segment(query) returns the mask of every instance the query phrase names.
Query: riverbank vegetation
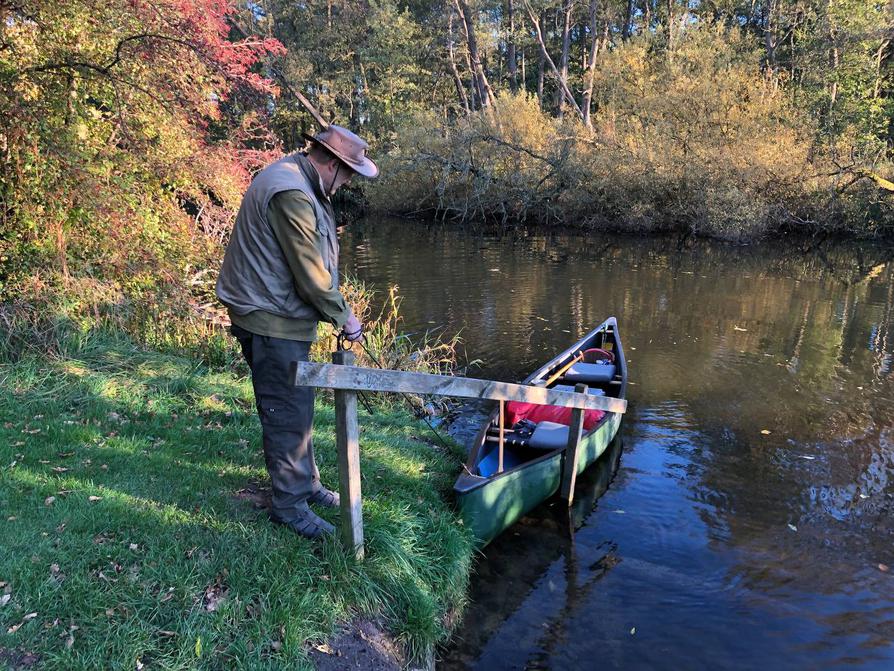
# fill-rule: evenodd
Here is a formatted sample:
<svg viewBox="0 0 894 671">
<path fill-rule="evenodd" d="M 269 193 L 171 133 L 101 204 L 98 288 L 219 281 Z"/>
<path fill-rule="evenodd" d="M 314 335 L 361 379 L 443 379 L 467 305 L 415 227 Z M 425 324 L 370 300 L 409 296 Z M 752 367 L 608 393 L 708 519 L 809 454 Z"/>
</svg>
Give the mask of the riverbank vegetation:
<svg viewBox="0 0 894 671">
<path fill-rule="evenodd" d="M 892 34 L 894 15 L 889 5 L 864 1 L 688 3 L 645 0 L 450 0 L 443 2 L 310 3 L 299 6 L 271 1 L 255 24 L 269 28 L 289 48 L 282 65 L 291 80 L 311 84 L 306 89 L 328 113 L 375 137 L 375 152 L 383 158 L 383 179 L 367 189 L 376 208 L 402 214 L 435 215 L 451 221 L 607 227 L 624 231 L 668 231 L 741 240 L 786 233 L 878 237 L 892 234 Z M 342 19 L 355 28 L 343 34 Z"/>
<path fill-rule="evenodd" d="M 385 177 L 357 187 L 351 198 L 394 213 L 437 215 L 448 220 L 574 225 L 747 239 L 784 232 L 882 236 L 892 233 L 892 74 L 890 6 L 859 0 L 698 4 L 644 0 L 466 0 L 291 3 L 273 0 L 248 5 L 222 0 L 89 3 L 28 0 L 0 5 L 0 300 L 5 332 L 30 320 L 37 335 L 51 334 L 61 313 L 82 322 L 113 317 L 134 337 L 154 347 L 214 342 L 213 280 L 241 194 L 255 171 L 280 153 L 301 145 L 301 132 L 313 129 L 310 117 L 297 101 L 299 91 L 333 119 L 369 137 Z"/>
<path fill-rule="evenodd" d="M 445 497 L 456 471 L 456 456 L 420 439 L 421 427 L 399 411 L 369 415 L 362 410 L 364 517 L 368 557 L 359 564 L 334 540 L 313 544 L 267 522 L 263 504 L 269 493 L 249 380 L 225 370 L 214 370 L 192 359 L 146 351 L 121 338 L 93 336 L 62 358 L 25 356 L 14 364 L 0 364 L 0 509 L 0 662 L 4 667 L 53 669 L 122 668 L 212 669 L 233 668 L 309 668 L 308 647 L 325 643 L 336 623 L 361 618 L 381 620 L 410 657 L 423 658 L 449 633 L 462 612 L 472 553 L 471 544 Z M 337 483 L 333 407 L 317 403 L 315 446 L 323 480 Z M 334 522 L 338 511 L 322 511 Z"/>
</svg>

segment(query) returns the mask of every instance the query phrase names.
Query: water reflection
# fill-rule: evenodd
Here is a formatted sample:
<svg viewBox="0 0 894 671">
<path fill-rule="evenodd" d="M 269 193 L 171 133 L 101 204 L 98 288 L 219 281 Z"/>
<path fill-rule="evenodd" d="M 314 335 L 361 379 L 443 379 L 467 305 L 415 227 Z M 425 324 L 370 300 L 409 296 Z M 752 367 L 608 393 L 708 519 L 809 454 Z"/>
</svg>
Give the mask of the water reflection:
<svg viewBox="0 0 894 671">
<path fill-rule="evenodd" d="M 456 645 L 446 652 L 445 668 L 590 668 L 726 668 L 894 668 L 894 584 L 884 565 L 893 565 L 894 387 L 892 383 L 894 276 L 889 250 L 869 247 L 783 248 L 778 245 L 737 248 L 701 243 L 680 250 L 672 241 L 566 236 L 486 237 L 402 223 L 349 232 L 343 246 L 347 269 L 380 287 L 400 285 L 407 328 L 413 332 L 440 325 L 452 333 L 461 328 L 469 357 L 485 361 L 478 374 L 515 381 L 607 316 L 617 315 L 630 363 L 630 411 L 622 427 L 623 463 L 606 494 L 598 483 L 582 490 L 572 518 L 546 505 L 487 548 L 474 581 L 473 601 Z M 588 471 L 596 481 L 613 469 Z"/>
</svg>

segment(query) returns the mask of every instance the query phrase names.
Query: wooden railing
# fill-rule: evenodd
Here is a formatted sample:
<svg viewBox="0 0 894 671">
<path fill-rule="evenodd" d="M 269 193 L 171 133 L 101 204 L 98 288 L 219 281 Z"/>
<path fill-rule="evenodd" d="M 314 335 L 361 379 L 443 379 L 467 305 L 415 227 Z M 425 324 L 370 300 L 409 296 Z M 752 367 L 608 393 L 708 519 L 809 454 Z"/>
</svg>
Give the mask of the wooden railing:
<svg viewBox="0 0 894 671">
<path fill-rule="evenodd" d="M 333 364 L 293 362 L 290 377 L 294 385 L 335 389 L 336 437 L 340 486 L 342 540 L 360 560 L 364 554 L 363 543 L 362 503 L 360 481 L 359 429 L 357 415 L 357 392 L 370 391 L 412 393 L 499 401 L 502 416 L 503 404 L 508 401 L 519 401 L 544 405 L 558 405 L 573 408 L 561 492 L 570 503 L 573 494 L 576 472 L 577 452 L 582 433 L 584 410 L 590 409 L 616 413 L 626 413 L 627 402 L 623 399 L 586 395 L 586 385 L 578 384 L 574 392 L 559 391 L 542 387 L 460 377 L 358 367 L 353 365 L 355 357 L 349 350 L 333 353 Z M 500 441 L 500 457 L 502 462 L 502 441 Z"/>
</svg>

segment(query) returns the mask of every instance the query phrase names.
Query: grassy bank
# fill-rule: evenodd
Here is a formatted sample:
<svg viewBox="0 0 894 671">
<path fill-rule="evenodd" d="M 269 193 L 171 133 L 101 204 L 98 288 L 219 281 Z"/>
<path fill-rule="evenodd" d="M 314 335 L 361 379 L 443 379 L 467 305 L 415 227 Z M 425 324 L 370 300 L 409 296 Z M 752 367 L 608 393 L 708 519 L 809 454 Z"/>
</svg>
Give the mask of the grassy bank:
<svg viewBox="0 0 894 671">
<path fill-rule="evenodd" d="M 407 415 L 391 412 L 371 417 L 360 411 L 367 560 L 356 564 L 335 541 L 312 544 L 268 523 L 256 500 L 267 483 L 249 380 L 206 368 L 194 360 L 140 350 L 126 340 L 90 339 L 73 356 L 55 359 L 28 357 L 0 368 L 0 661 L 13 667 L 31 664 L 44 669 L 165 669 L 300 668 L 308 666 L 307 645 L 327 639 L 337 624 L 358 616 L 381 619 L 411 655 L 423 655 L 444 636 L 462 608 L 472 551 L 470 540 L 445 501 L 458 459 L 429 445 L 421 427 Z M 331 406 L 318 400 L 315 445 L 324 482 L 337 483 Z"/>
</svg>

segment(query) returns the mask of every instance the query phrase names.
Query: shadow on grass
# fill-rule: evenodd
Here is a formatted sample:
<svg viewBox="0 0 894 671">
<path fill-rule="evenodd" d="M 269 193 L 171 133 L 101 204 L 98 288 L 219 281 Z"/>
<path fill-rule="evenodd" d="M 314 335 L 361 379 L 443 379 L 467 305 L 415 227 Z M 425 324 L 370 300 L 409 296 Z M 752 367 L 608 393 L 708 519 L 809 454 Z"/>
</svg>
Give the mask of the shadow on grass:
<svg viewBox="0 0 894 671">
<path fill-rule="evenodd" d="M 168 668 L 281 668 L 283 664 L 306 664 L 305 642 L 326 637 L 336 621 L 356 615 L 383 616 L 411 651 L 421 655 L 447 633 L 446 617 L 462 607 L 472 545 L 444 499 L 457 466 L 453 458 L 412 440 L 421 431 L 408 416 L 361 414 L 361 452 L 368 560 L 359 565 L 334 541 L 312 544 L 266 522 L 264 512 L 235 494 L 249 482 L 267 483 L 249 382 L 226 372 L 209 370 L 184 359 L 121 348 L 60 361 L 30 360 L 0 367 L 0 504 L 8 517 L 0 526 L 0 580 L 11 588 L 11 602 L 0 613 L 0 646 L 38 652 L 46 668 L 91 668 L 101 661 L 124 668 L 152 660 Z M 319 404 L 314 442 L 323 480 L 337 483 L 332 408 Z M 1 633 L 21 622 L 14 634 Z M 337 510 L 323 513 L 335 522 Z"/>
</svg>

